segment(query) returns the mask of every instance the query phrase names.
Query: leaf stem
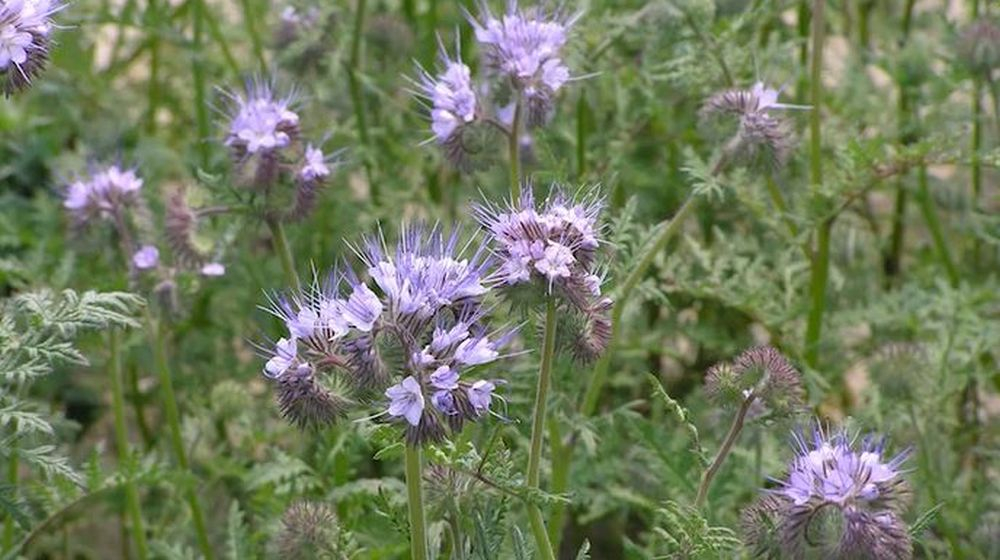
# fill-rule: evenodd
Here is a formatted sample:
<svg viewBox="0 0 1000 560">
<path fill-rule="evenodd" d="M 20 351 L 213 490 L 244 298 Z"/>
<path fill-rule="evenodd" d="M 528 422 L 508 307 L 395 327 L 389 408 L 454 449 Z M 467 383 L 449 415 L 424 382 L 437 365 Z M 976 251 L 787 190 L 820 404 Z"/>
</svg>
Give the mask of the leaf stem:
<svg viewBox="0 0 1000 560">
<path fill-rule="evenodd" d="M 428 556 L 428 549 L 422 487 L 422 461 L 420 448 L 406 444 L 405 449 L 405 469 L 408 503 L 408 511 L 410 527 L 411 560 L 426 560 Z"/>
<path fill-rule="evenodd" d="M 549 297 L 546 306 L 543 336 L 543 344 L 534 405 L 531 441 L 527 471 L 526 484 L 529 489 L 536 490 L 540 489 L 540 471 L 544 432 L 546 427 L 546 418 L 547 398 L 551 380 L 552 367 L 555 353 L 556 317 L 556 307 L 554 298 Z M 528 501 L 527 507 L 533 533 L 539 553 L 542 558 L 554 560 L 554 555 L 541 512 L 537 504 Z"/>
<path fill-rule="evenodd" d="M 719 469 L 726 459 L 743 428 L 747 412 L 756 398 L 754 394 L 750 394 L 742 403 L 719 450 L 708 468 L 703 472 L 695 501 L 695 508 L 700 509 L 705 503 L 710 486 Z"/>
<path fill-rule="evenodd" d="M 109 333 L 109 343 L 110 363 L 108 369 L 111 384 L 115 434 L 120 466 L 130 463 L 131 449 L 128 439 L 125 421 L 123 379 L 122 371 L 120 334 L 117 328 L 110 328 Z M 139 495 L 135 482 L 130 475 L 124 482 L 128 513 L 131 524 L 131 531 L 135 541 L 137 557 L 141 560 L 148 558 L 148 551 Z"/>
</svg>

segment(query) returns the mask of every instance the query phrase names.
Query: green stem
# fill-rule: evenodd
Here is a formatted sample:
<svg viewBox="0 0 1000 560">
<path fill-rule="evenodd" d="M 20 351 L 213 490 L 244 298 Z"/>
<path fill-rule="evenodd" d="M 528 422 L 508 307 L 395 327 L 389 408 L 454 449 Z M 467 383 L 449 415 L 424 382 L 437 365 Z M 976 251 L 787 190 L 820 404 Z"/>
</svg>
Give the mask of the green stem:
<svg viewBox="0 0 1000 560">
<path fill-rule="evenodd" d="M 369 139 L 369 133 L 367 125 L 366 109 L 358 75 L 361 70 L 361 53 L 362 37 L 366 12 L 366 0 L 357 0 L 351 40 L 347 72 L 349 89 L 360 143 L 363 149 L 362 161 L 365 170 L 371 197 L 373 203 L 378 205 L 380 201 L 380 189 L 378 184 L 373 181 L 373 177 Z"/>
<path fill-rule="evenodd" d="M 947 244 L 940 221 L 929 190 L 926 167 L 922 165 L 918 169 L 918 200 L 921 211 L 929 229 L 935 247 L 952 287 L 957 287 L 959 283 L 959 273 Z"/>
<path fill-rule="evenodd" d="M 582 179 L 586 171 L 586 146 L 587 124 L 586 118 L 587 110 L 586 96 L 584 91 L 581 91 L 577 102 L 576 113 L 576 147 L 577 169 L 577 178 Z"/>
<path fill-rule="evenodd" d="M 655 235 L 639 262 L 630 272 L 617 292 L 612 312 L 612 332 L 608 348 L 595 365 L 593 374 L 584 395 L 580 408 L 581 416 L 590 417 L 596 410 L 599 398 L 617 342 L 623 312 L 629 297 L 655 259 L 680 228 L 682 224 L 695 208 L 695 195 L 691 194 L 669 221 L 662 222 L 657 226 Z"/>
<path fill-rule="evenodd" d="M 426 560 L 428 556 L 428 547 L 422 490 L 422 464 L 420 448 L 406 444 L 405 449 L 405 470 L 408 500 L 408 508 L 410 528 L 411 554 L 411 560 Z"/>
<path fill-rule="evenodd" d="M 148 100 L 148 110 L 146 128 L 147 133 L 152 134 L 156 129 L 156 114 L 158 110 L 160 99 L 159 71 L 160 61 L 159 45 L 160 41 L 161 26 L 158 2 L 154 0 L 148 0 L 145 18 L 148 22 L 151 18 L 154 20 L 149 41 L 150 60 L 149 65 Z"/>
<path fill-rule="evenodd" d="M 166 331 L 153 316 L 151 311 L 146 308 L 147 331 L 153 339 L 154 358 L 173 454 L 181 470 L 186 474 L 191 470 L 182 436 L 180 415 L 172 382 L 172 375 L 168 361 L 166 345 Z M 185 496 L 188 503 L 201 552 L 206 560 L 212 560 L 214 556 L 207 533 L 203 510 L 197 493 L 193 487 L 185 488 Z"/>
<path fill-rule="evenodd" d="M 811 306 L 808 315 L 805 339 L 805 354 L 807 363 L 811 368 L 817 365 L 819 354 L 819 344 L 826 305 L 827 280 L 829 271 L 830 237 L 834 218 L 827 218 L 822 221 L 818 228 L 816 238 L 816 247 L 811 266 L 810 293 Z M 821 73 L 824 36 L 824 14 L 825 0 L 814 0 L 812 15 L 812 44 L 810 80 L 810 100 L 812 107 L 810 114 L 810 179 L 812 187 L 818 198 L 822 180 L 822 156 L 821 118 L 822 86 Z"/>
<path fill-rule="evenodd" d="M 887 278 L 887 285 L 891 284 L 892 278 L 900 274 L 902 253 L 905 235 L 905 222 L 908 193 L 905 183 L 905 174 L 901 174 L 897 181 L 897 190 L 893 216 L 889 250 L 884 260 L 884 270 Z M 915 128 L 911 119 L 910 92 L 906 84 L 900 82 L 897 108 L 898 138 L 901 145 L 910 145 L 916 140 Z M 900 48 L 906 47 L 909 37 L 915 0 L 907 0 L 904 9 L 902 21 Z"/>
<path fill-rule="evenodd" d="M 272 235 L 273 250 L 278 254 L 287 284 L 297 293 L 301 291 L 301 284 L 295 268 L 294 259 L 291 249 L 286 237 L 282 223 L 276 219 L 268 219 L 266 221 Z"/>
<path fill-rule="evenodd" d="M 197 149 L 199 160 L 199 164 L 202 169 L 207 169 L 209 165 L 209 143 L 210 129 L 207 102 L 205 92 L 205 80 L 203 60 L 203 31 L 205 15 L 204 10 L 204 0 L 191 0 L 192 36 L 192 68 L 196 122 L 198 135 L 197 140 Z"/>
<path fill-rule="evenodd" d="M 561 495 L 567 490 L 571 455 L 568 451 L 568 444 L 563 442 L 559 422 L 555 418 L 548 421 L 549 443 L 551 450 L 551 493 L 555 495 Z M 549 518 L 548 529 L 549 540 L 554 551 L 560 550 L 560 544 L 567 506 L 564 502 L 558 502 L 552 506 Z"/>
<path fill-rule="evenodd" d="M 115 327 L 109 330 L 109 342 L 110 362 L 108 370 L 111 382 L 115 434 L 120 464 L 124 465 L 130 462 L 131 450 L 128 439 L 125 421 L 122 365 L 120 353 L 120 333 Z M 148 557 L 148 553 L 145 530 L 142 515 L 139 494 L 134 480 L 129 476 L 124 483 L 129 518 L 138 558 L 144 560 Z"/>
<path fill-rule="evenodd" d="M 264 55 L 263 42 L 259 32 L 254 24 L 255 16 L 251 0 L 240 0 L 241 6 L 243 13 L 244 25 L 250 38 L 253 51 L 261 72 L 266 71 L 267 67 Z"/>
<path fill-rule="evenodd" d="M 6 472 L 6 481 L 9 486 L 15 489 L 18 488 L 18 482 L 19 460 L 16 448 L 12 448 L 8 451 L 10 454 L 8 460 Z M 16 523 L 13 515 L 7 515 L 6 517 L 3 535 L 3 550 L 9 550 L 13 544 Z M 17 425 L 13 424 L 15 435 L 17 430 Z"/>
<path fill-rule="evenodd" d="M 520 135 L 522 116 L 522 104 L 519 96 L 515 102 L 514 113 L 510 130 L 508 137 L 508 144 L 510 172 L 510 186 L 511 200 L 515 205 L 519 203 L 521 195 L 520 140 Z"/>
<path fill-rule="evenodd" d="M 543 344 L 534 405 L 532 431 L 526 482 L 528 488 L 534 490 L 540 489 L 540 473 L 544 431 L 546 427 L 546 415 L 548 391 L 550 386 L 552 369 L 555 354 L 556 316 L 556 307 L 554 298 L 550 297 L 547 302 L 543 335 Z M 527 502 L 528 513 L 539 554 L 544 558 L 555 559 L 539 506 L 532 502 Z"/>
<path fill-rule="evenodd" d="M 699 509 L 704 505 L 713 479 L 729 454 L 743 428 L 747 412 L 755 399 L 755 395 L 749 395 L 742 403 L 718 452 L 712 462 L 702 475 L 695 502 L 695 507 Z"/>
</svg>

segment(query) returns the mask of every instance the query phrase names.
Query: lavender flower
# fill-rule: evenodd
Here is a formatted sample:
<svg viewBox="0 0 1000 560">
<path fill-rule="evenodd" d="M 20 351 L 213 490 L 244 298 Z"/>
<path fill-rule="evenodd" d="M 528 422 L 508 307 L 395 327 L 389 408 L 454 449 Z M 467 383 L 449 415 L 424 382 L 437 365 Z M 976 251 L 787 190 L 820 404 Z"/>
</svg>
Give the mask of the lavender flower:
<svg viewBox="0 0 1000 560">
<path fill-rule="evenodd" d="M 53 27 L 51 16 L 63 8 L 62 4 L 49 0 L 5 0 L 0 6 L 0 89 L 8 96 L 29 86 L 32 79 L 41 72 L 47 62 L 51 31 Z"/>
<path fill-rule="evenodd" d="M 740 161 L 751 165 L 762 163 L 771 169 L 779 169 L 786 163 L 792 148 L 792 132 L 786 122 L 772 115 L 770 109 L 809 109 L 805 106 L 788 104 L 777 102 L 780 91 L 766 86 L 761 82 L 757 82 L 749 89 L 733 89 L 724 91 L 714 95 L 707 100 L 701 110 L 702 117 L 706 119 L 722 115 L 738 116 L 739 127 L 724 148 L 724 156 L 733 161 Z"/>
<path fill-rule="evenodd" d="M 64 196 L 64 207 L 80 225 L 98 218 L 111 218 L 117 215 L 127 207 L 135 204 L 144 181 L 131 169 L 122 169 L 115 164 L 92 173 L 89 177 L 77 179 L 67 186 Z"/>
<path fill-rule="evenodd" d="M 149 245 L 143 245 L 132 257 L 132 262 L 136 269 L 143 270 L 148 270 L 156 267 L 159 262 L 159 251 L 155 246 Z"/>
<path fill-rule="evenodd" d="M 381 391 L 387 400 L 384 415 L 404 424 L 407 442 L 415 445 L 442 439 L 450 431 L 457 431 L 466 423 L 489 413 L 492 393 L 499 381 L 469 380 L 463 378 L 469 370 L 498 360 L 500 347 L 510 338 L 509 333 L 496 338 L 485 330 L 481 300 L 486 291 L 483 281 L 486 265 L 477 252 L 470 258 L 463 257 L 456 232 L 448 237 L 436 228 L 429 231 L 416 227 L 406 229 L 398 245 L 390 251 L 381 238 L 370 238 L 359 251 L 372 283 L 364 283 L 348 268 L 333 270 L 322 283 L 317 281 L 302 293 L 273 297 L 268 311 L 283 321 L 289 336 L 278 341 L 265 366 L 265 375 L 282 383 L 289 376 L 318 383 L 321 377 L 337 379 L 339 388 L 368 395 Z M 403 363 L 391 368 L 385 362 L 380 347 L 400 349 Z M 402 370 L 402 379 L 391 387 L 388 372 Z"/>
<path fill-rule="evenodd" d="M 744 519 L 775 520 L 774 531 L 762 531 L 760 526 L 750 528 L 748 539 L 755 548 L 773 534 L 785 557 L 802 558 L 815 554 L 825 558 L 845 559 L 852 558 L 912 558 L 912 545 L 905 525 L 900 516 L 905 507 L 908 490 L 900 469 L 907 456 L 905 452 L 888 459 L 885 455 L 884 440 L 867 437 L 858 442 L 843 431 L 827 435 L 818 426 L 810 436 L 801 433 L 794 435 L 798 454 L 789 465 L 788 473 L 766 503 L 758 502 L 754 515 L 746 515 Z"/>
<path fill-rule="evenodd" d="M 249 156 L 271 157 L 283 148 L 288 147 L 298 134 L 299 128 L 299 115 L 291 110 L 292 100 L 291 96 L 280 98 L 275 95 L 271 86 L 265 83 L 256 82 L 247 84 L 246 95 L 234 92 L 229 94 L 233 107 L 225 145 L 230 147 L 236 160 L 242 160 Z"/>
<path fill-rule="evenodd" d="M 547 14 L 539 7 L 520 10 L 516 0 L 509 0 L 504 15 L 495 16 L 484 2 L 479 19 L 469 16 L 475 31 L 476 38 L 482 48 L 485 66 L 494 75 L 501 78 L 514 89 L 526 104 L 529 127 L 541 125 L 548 119 L 553 107 L 554 96 L 570 78 L 570 73 L 562 58 L 561 51 L 567 41 L 568 31 L 580 14 L 566 15 L 559 13 Z"/>
<path fill-rule="evenodd" d="M 470 68 L 461 61 L 459 52 L 453 60 L 442 45 L 439 57 L 443 66 L 441 73 L 436 76 L 419 67 L 420 78 L 418 94 L 426 99 L 430 104 L 431 126 L 434 140 L 443 150 L 447 159 L 456 167 L 467 168 L 469 162 L 467 158 L 470 151 L 464 138 L 465 131 L 476 122 L 478 105 L 472 81 Z"/>
<path fill-rule="evenodd" d="M 610 335 L 610 319 L 611 299 L 601 295 L 599 275 L 595 274 L 599 232 L 598 217 L 604 202 L 594 195 L 588 195 L 579 200 L 572 200 L 556 187 L 542 205 L 536 205 L 530 186 L 524 189 L 521 200 L 506 207 L 483 205 L 476 207 L 477 219 L 491 237 L 494 254 L 500 263 L 491 278 L 500 287 L 510 288 L 535 286 L 541 288 L 543 297 L 561 296 L 584 320 L 572 330 L 579 344 L 574 343 L 574 351 L 579 358 L 590 359 L 604 351 Z"/>
<path fill-rule="evenodd" d="M 211 277 L 217 277 L 225 275 L 226 270 L 224 265 L 222 263 L 214 262 L 210 262 L 202 266 L 199 271 L 202 276 Z"/>
</svg>

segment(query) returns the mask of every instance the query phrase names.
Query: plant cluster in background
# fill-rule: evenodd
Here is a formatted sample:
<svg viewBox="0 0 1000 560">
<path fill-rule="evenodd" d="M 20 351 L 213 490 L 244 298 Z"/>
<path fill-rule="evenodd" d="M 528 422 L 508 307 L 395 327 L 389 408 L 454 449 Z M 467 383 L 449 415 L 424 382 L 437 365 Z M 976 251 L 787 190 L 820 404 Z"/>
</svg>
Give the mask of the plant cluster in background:
<svg viewBox="0 0 1000 560">
<path fill-rule="evenodd" d="M 1000 388 L 1000 219 L 1000 12 L 987 1 L 674 0 L 578 3 L 264 0 L 101 1 L 0 0 L 0 543 L 0 558 L 336 559 L 723 558 L 992 558 L 1000 555 L 1000 494 L 994 487 Z"/>
</svg>

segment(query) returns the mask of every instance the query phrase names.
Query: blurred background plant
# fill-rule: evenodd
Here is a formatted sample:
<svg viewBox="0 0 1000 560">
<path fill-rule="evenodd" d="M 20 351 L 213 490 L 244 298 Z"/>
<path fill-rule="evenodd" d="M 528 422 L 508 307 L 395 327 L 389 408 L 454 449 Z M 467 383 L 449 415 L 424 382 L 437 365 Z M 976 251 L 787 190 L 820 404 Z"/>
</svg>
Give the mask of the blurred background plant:
<svg viewBox="0 0 1000 560">
<path fill-rule="evenodd" d="M 559 92 L 551 119 L 518 153 L 522 175 L 533 178 L 539 195 L 548 184 L 602 185 L 611 259 L 603 288 L 616 302 L 612 352 L 594 367 L 606 373 L 594 389 L 592 367 L 555 359 L 539 491 L 524 491 L 538 355 L 514 357 L 504 372 L 507 422 L 480 423 L 425 453 L 429 545 L 447 558 L 531 558 L 534 546 L 523 501 L 538 505 L 560 558 L 723 557 L 746 555 L 739 512 L 784 476 L 798 450 L 789 444 L 794 425 L 808 426 L 812 415 L 850 431 L 890 435 L 893 453 L 913 447 L 904 469 L 913 497 L 903 516 L 917 557 L 992 558 L 1000 555 L 1000 492 L 996 488 L 1000 319 L 1000 225 L 997 7 L 983 0 L 672 0 L 583 3 L 562 55 L 577 80 Z M 282 228 L 299 277 L 327 268 L 350 251 L 343 241 L 380 227 L 393 240 L 403 220 L 471 224 L 470 202 L 509 197 L 511 173 L 501 164 L 459 172 L 431 145 L 426 109 L 411 95 L 414 61 L 435 69 L 439 36 L 456 39 L 474 76 L 485 67 L 465 12 L 479 13 L 472 1 L 79 0 L 54 13 L 46 66 L 32 72 L 31 87 L 0 102 L 0 438 L 5 468 L 0 494 L 4 554 L 34 558 L 141 558 L 127 489 L 136 487 L 150 558 L 202 557 L 185 494 L 196 488 L 206 516 L 209 545 L 219 558 L 312 557 L 399 558 L 409 553 L 406 497 L 396 432 L 370 422 L 345 422 L 306 438 L 281 419 L 250 341 L 282 328 L 257 310 L 264 292 L 291 285 L 264 215 L 205 215 L 192 239 L 196 248 L 224 247 L 224 277 L 178 276 L 167 343 L 189 469 L 172 460 L 153 349 L 140 327 L 145 310 L 165 309 L 129 283 L 111 228 L 77 236 L 64 212 L 61 189 L 94 158 L 123 160 L 140 170 L 151 216 L 167 216 L 178 191 L 189 210 L 233 203 L 226 92 L 258 76 L 296 87 L 301 136 L 346 151 L 307 218 Z M 774 346 L 801 375 L 804 412 L 791 420 L 751 411 L 696 507 L 699 484 L 734 423 L 733 409 L 716 405 L 704 387 L 708 369 L 760 344 Z M 724 92 L 753 91 L 757 81 L 807 110 L 751 110 L 704 119 L 708 100 Z M 120 357 L 126 454 L 115 437 L 114 354 Z M 509 159 L 506 145 L 482 142 L 487 162 Z M 514 348 L 539 348 L 536 329 L 522 328 Z M 749 137 L 780 154 L 745 151 Z M 119 328 L 118 353 L 111 352 L 106 328 Z M 495 310 L 520 322 L 520 311 Z"/>
</svg>

